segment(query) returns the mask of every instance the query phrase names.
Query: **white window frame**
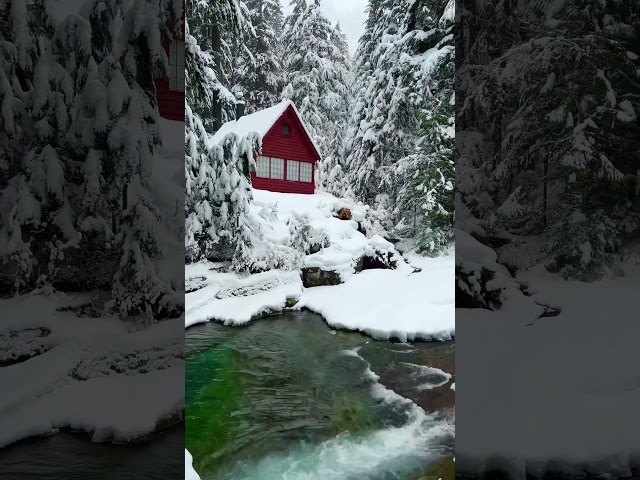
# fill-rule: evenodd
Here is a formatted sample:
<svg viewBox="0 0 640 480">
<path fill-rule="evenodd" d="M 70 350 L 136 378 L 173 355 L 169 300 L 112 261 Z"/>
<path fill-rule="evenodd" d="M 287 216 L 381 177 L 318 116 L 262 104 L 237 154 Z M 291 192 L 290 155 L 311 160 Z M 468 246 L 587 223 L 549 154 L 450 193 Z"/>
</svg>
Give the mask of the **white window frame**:
<svg viewBox="0 0 640 480">
<path fill-rule="evenodd" d="M 168 59 L 169 61 L 169 90 L 174 91 L 185 92 L 185 44 L 184 39 L 173 39 L 170 44 Z"/>
<path fill-rule="evenodd" d="M 313 164 L 309 162 L 300 162 L 299 181 L 306 183 L 313 183 Z"/>
<path fill-rule="evenodd" d="M 299 182 L 300 180 L 300 166 L 301 162 L 294 160 L 287 160 L 287 172 L 286 176 L 288 181 L 292 181 Z"/>
<path fill-rule="evenodd" d="M 270 178 L 270 158 L 263 156 L 258 156 L 256 164 L 256 178 Z"/>
<path fill-rule="evenodd" d="M 284 180 L 285 175 L 284 159 L 280 158 L 271 157 L 271 161 L 270 176 L 271 179 L 280 180 Z"/>
</svg>

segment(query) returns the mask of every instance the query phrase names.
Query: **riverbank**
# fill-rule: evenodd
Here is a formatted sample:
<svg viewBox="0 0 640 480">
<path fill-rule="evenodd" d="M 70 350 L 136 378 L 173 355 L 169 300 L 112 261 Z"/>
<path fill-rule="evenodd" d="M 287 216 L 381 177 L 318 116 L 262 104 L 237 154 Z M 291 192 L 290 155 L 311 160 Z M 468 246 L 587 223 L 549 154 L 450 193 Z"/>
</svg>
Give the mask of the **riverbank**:
<svg viewBox="0 0 640 480">
<path fill-rule="evenodd" d="M 303 256 L 301 268 L 297 269 L 276 269 L 254 274 L 241 275 L 228 271 L 228 265 L 203 261 L 185 266 L 186 295 L 185 327 L 213 320 L 229 325 L 241 325 L 276 312 L 306 308 L 322 315 L 332 328 L 362 332 L 376 339 L 401 341 L 426 340 L 450 340 L 455 337 L 454 294 L 454 278 L 455 254 L 452 247 L 443 257 L 429 258 L 410 251 L 403 254 L 392 244 L 374 233 L 370 238 L 361 231 L 368 207 L 326 194 L 305 195 L 283 194 L 254 190 L 254 202 L 251 207 L 252 214 L 258 220 L 269 244 L 285 248 L 292 242 L 288 225 L 293 218 L 308 218 L 309 238 L 322 239 L 322 246 Z M 310 271 L 328 282 L 310 288 L 303 278 Z M 350 220 L 340 219 L 336 214 L 344 208 L 349 210 Z"/>
<path fill-rule="evenodd" d="M 76 311 L 91 303 L 89 294 L 34 294 L 2 300 L 2 308 L 5 316 L 0 325 L 0 345 L 4 345 L 1 355 L 0 380 L 3 390 L 0 406 L 3 427 L 0 431 L 0 447 L 28 438 L 47 435 L 65 429 L 83 432 L 94 442 L 131 442 L 151 434 L 163 425 L 181 416 L 184 409 L 184 391 L 166 386 L 184 384 L 183 335 L 183 318 L 178 318 L 147 326 L 124 321 L 115 316 L 101 317 L 77 316 Z"/>
<path fill-rule="evenodd" d="M 505 280 L 500 285 L 520 284 L 526 295 L 518 289 L 512 290 L 500 309 L 494 310 L 476 308 L 456 309 L 456 317 L 460 330 L 458 363 L 462 392 L 460 399 L 465 431 L 457 438 L 457 472 L 469 478 L 488 478 L 494 475 L 510 478 L 575 475 L 629 477 L 640 472 L 640 421 L 636 413 L 640 398 L 640 353 L 637 347 L 640 330 L 635 303 L 640 282 L 640 269 L 637 264 L 617 265 L 626 275 L 592 282 L 569 281 L 539 265 L 520 272 L 512 279 L 504 268 Z M 486 252 L 484 265 L 495 269 L 495 253 L 486 247 L 467 250 L 461 247 L 459 251 L 464 259 L 480 262 L 478 253 Z"/>
</svg>

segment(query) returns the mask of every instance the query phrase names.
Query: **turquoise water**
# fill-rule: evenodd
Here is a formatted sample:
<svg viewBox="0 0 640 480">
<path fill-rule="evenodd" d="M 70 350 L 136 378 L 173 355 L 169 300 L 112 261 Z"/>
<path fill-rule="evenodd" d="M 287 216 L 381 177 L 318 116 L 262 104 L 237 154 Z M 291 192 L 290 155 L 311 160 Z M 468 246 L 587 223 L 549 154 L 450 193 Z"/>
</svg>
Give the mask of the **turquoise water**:
<svg viewBox="0 0 640 480">
<path fill-rule="evenodd" d="M 422 474 L 435 469 L 435 479 L 446 476 L 439 471 L 443 462 L 451 458 L 453 445 L 451 408 L 454 404 L 449 382 L 435 371 L 422 371 L 419 366 L 428 365 L 454 374 L 454 342 L 403 344 L 376 341 L 357 333 L 332 331 L 317 314 L 302 311 L 262 319 L 244 327 L 228 327 L 215 323 L 192 327 L 186 331 L 186 445 L 194 457 L 194 466 L 204 480 L 339 480 L 379 480 L 432 478 Z M 443 383 L 447 384 L 431 389 L 427 387 Z"/>
</svg>

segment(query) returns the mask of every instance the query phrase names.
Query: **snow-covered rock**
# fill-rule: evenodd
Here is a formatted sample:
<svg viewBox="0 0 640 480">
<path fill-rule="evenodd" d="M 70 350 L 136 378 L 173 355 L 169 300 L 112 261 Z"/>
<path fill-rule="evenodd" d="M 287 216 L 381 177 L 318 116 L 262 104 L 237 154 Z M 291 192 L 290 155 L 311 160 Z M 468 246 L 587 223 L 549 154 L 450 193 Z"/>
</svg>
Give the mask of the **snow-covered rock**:
<svg viewBox="0 0 640 480">
<path fill-rule="evenodd" d="M 189 451 L 185 448 L 185 480 L 200 480 L 200 477 L 193 467 L 193 459 Z"/>
</svg>

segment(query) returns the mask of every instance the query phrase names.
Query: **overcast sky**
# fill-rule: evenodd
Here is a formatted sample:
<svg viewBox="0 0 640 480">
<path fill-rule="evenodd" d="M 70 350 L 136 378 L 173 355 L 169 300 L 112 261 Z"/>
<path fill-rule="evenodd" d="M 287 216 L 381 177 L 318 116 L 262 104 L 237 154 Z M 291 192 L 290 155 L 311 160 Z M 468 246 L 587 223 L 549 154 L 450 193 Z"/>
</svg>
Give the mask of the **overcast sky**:
<svg viewBox="0 0 640 480">
<path fill-rule="evenodd" d="M 364 23 L 366 19 L 365 9 L 367 5 L 367 0 L 321 0 L 321 10 L 324 14 L 333 24 L 339 22 L 342 30 L 346 35 L 349 42 L 350 51 L 353 55 L 357 47 L 358 41 L 364 30 Z M 284 10 L 285 15 L 291 13 L 290 0 L 280 0 Z"/>
</svg>

